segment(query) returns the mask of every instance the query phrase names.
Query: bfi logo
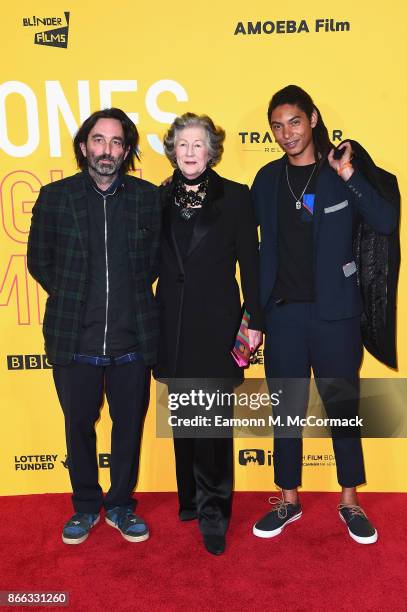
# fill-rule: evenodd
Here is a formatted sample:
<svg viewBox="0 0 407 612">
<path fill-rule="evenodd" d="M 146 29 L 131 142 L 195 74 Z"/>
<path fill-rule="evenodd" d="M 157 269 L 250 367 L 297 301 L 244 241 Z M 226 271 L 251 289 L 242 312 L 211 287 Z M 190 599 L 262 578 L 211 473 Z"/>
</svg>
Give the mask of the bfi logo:
<svg viewBox="0 0 407 612">
<path fill-rule="evenodd" d="M 7 355 L 7 366 L 8 370 L 30 370 L 47 369 L 51 369 L 52 365 L 49 363 L 46 355 L 34 354 L 29 355 Z"/>
<path fill-rule="evenodd" d="M 239 450 L 239 464 L 243 466 L 272 466 L 272 450 L 256 449 L 251 449 L 245 449 Z"/>
</svg>

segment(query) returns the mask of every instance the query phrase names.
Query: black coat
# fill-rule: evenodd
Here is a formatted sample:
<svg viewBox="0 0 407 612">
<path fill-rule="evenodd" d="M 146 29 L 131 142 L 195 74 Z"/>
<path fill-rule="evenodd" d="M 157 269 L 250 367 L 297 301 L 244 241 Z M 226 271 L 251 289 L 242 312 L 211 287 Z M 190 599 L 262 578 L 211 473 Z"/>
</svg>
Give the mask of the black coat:
<svg viewBox="0 0 407 612">
<path fill-rule="evenodd" d="M 391 234 L 387 235 L 377 232 L 361 218 L 355 232 L 354 250 L 358 273 L 358 279 L 364 307 L 361 317 L 361 327 L 364 346 L 372 355 L 385 364 L 393 368 L 397 368 L 396 327 L 396 306 L 398 279 L 400 264 L 400 244 L 399 229 L 400 207 L 400 194 L 396 176 L 377 166 L 367 152 L 358 142 L 351 140 L 355 166 L 362 172 L 383 198 L 391 204 L 397 216 L 397 226 Z"/>
<path fill-rule="evenodd" d="M 236 262 L 239 262 L 243 295 L 246 308 L 251 316 L 251 329 L 262 329 L 263 325 L 259 301 L 259 271 L 257 230 L 248 187 L 225 179 L 211 170 L 209 176 L 208 194 L 207 199 L 196 221 L 187 255 L 182 261 L 174 234 L 172 209 L 174 205 L 173 184 L 162 188 L 163 214 L 163 227 L 159 276 L 157 295 L 160 317 L 159 358 L 155 372 L 156 378 L 197 378 L 238 379 L 242 377 L 241 369 L 236 365 L 230 353 L 240 324 L 242 313 L 239 288 L 235 276 Z"/>
</svg>

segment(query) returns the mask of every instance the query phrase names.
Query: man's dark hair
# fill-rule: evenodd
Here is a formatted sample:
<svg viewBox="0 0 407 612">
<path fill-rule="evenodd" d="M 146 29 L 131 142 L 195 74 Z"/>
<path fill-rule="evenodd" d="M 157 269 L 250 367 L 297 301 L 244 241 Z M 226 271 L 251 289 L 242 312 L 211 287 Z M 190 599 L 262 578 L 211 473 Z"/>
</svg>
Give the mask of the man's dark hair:
<svg viewBox="0 0 407 612">
<path fill-rule="evenodd" d="M 130 170 L 135 170 L 134 158 L 140 159 L 138 150 L 139 136 L 137 128 L 131 119 L 120 108 L 109 108 L 95 112 L 86 119 L 79 129 L 73 141 L 74 152 L 78 167 L 82 170 L 87 167 L 87 161 L 80 148 L 80 143 L 86 143 L 90 132 L 99 119 L 115 119 L 121 122 L 124 135 L 124 149 L 129 151 L 127 156 L 124 160 L 121 167 L 122 172 L 126 173 Z"/>
<path fill-rule="evenodd" d="M 274 109 L 279 106 L 284 104 L 297 105 L 307 116 L 310 121 L 314 109 L 319 116 L 316 124 L 312 131 L 316 156 L 321 159 L 325 157 L 333 146 L 330 141 L 328 131 L 322 119 L 321 114 L 308 93 L 298 86 L 294 85 L 288 85 L 274 94 L 269 104 L 268 111 L 268 121 L 271 126 L 271 115 Z"/>
</svg>

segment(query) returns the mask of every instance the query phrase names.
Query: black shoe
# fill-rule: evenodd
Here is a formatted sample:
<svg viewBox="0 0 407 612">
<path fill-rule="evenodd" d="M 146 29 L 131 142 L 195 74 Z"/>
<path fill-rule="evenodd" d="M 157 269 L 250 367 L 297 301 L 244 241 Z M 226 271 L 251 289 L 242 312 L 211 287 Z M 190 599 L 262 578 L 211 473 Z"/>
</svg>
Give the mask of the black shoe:
<svg viewBox="0 0 407 612">
<path fill-rule="evenodd" d="M 197 519 L 197 511 L 195 510 L 189 509 L 179 510 L 179 517 L 180 521 L 189 521 Z"/>
<path fill-rule="evenodd" d="M 203 539 L 206 550 L 210 553 L 218 556 L 222 554 L 225 550 L 226 543 L 225 540 L 225 536 L 221 535 L 213 535 L 203 534 Z"/>
<path fill-rule="evenodd" d="M 253 528 L 253 534 L 258 537 L 265 538 L 275 537 L 281 533 L 285 526 L 299 519 L 302 515 L 301 505 L 287 502 L 277 497 L 270 497 L 269 501 L 274 508 L 255 524 Z"/>
<path fill-rule="evenodd" d="M 341 520 L 346 523 L 350 537 L 357 542 L 361 544 L 371 544 L 376 542 L 378 538 L 377 531 L 368 519 L 365 513 L 360 506 L 348 504 L 339 504 L 338 509 Z"/>
</svg>

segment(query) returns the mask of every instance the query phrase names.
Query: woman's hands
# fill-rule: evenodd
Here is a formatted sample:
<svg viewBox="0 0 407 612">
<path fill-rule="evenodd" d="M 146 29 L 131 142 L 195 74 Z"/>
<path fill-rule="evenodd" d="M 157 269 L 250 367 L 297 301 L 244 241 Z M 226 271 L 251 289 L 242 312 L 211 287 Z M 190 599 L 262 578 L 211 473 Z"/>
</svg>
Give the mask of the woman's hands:
<svg viewBox="0 0 407 612">
<path fill-rule="evenodd" d="M 257 330 L 253 330 L 249 328 L 248 331 L 249 345 L 251 353 L 254 353 L 261 344 L 262 344 L 263 340 L 263 334 L 262 332 Z"/>
</svg>

